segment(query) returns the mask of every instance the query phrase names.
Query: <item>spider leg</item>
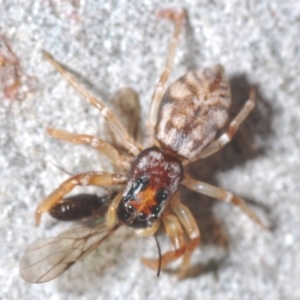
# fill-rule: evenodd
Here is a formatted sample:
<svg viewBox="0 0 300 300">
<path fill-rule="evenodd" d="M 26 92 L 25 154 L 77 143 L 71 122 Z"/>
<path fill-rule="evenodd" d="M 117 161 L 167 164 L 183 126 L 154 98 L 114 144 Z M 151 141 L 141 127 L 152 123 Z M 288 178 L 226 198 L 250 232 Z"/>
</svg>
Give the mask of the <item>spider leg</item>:
<svg viewBox="0 0 300 300">
<path fill-rule="evenodd" d="M 146 237 L 154 235 L 158 229 L 160 225 L 160 224 L 159 220 L 154 220 L 151 227 L 149 227 L 140 229 L 136 229 L 135 232 L 139 237 Z"/>
<path fill-rule="evenodd" d="M 236 132 L 241 124 L 247 117 L 253 109 L 255 106 L 255 89 L 253 86 L 250 91 L 249 98 L 245 103 L 244 105 L 238 114 L 230 123 L 228 128 L 226 132 L 224 133 L 201 152 L 200 154 L 195 160 L 200 158 L 204 158 L 211 155 L 216 152 L 222 148 L 231 141 Z"/>
<path fill-rule="evenodd" d="M 269 230 L 268 226 L 265 225 L 257 215 L 244 201 L 244 200 L 233 194 L 225 190 L 198 180 L 193 179 L 189 175 L 185 175 L 183 180 L 181 183 L 190 189 L 197 192 L 211 197 L 222 201 L 229 202 L 240 208 L 248 217 L 258 224 L 263 228 Z"/>
<path fill-rule="evenodd" d="M 38 206 L 35 213 L 35 220 L 37 227 L 40 222 L 41 215 L 46 212 L 62 199 L 63 197 L 77 186 L 85 186 L 89 185 L 102 186 L 106 186 L 126 184 L 127 182 L 127 178 L 125 175 L 115 174 L 111 174 L 107 172 L 86 172 L 73 176 L 65 181 L 55 190 L 42 201 Z"/>
<path fill-rule="evenodd" d="M 158 109 L 165 89 L 165 85 L 168 79 L 172 69 L 176 49 L 178 44 L 180 32 L 183 26 L 183 22 L 186 17 L 186 12 L 184 9 L 179 12 L 171 9 L 162 10 L 158 11 L 158 16 L 172 20 L 175 24 L 175 29 L 171 41 L 169 45 L 165 67 L 163 71 L 160 76 L 159 80 L 156 86 L 152 99 L 148 123 L 148 127 L 150 142 L 152 146 L 154 139 L 154 129 L 156 125 Z"/>
<path fill-rule="evenodd" d="M 106 226 L 108 229 L 112 229 L 115 225 L 116 224 L 118 219 L 117 216 L 117 209 L 122 199 L 123 193 L 123 191 L 122 191 L 118 193 L 109 206 L 106 216 Z"/>
<path fill-rule="evenodd" d="M 76 144 L 87 144 L 96 149 L 106 156 L 108 158 L 116 165 L 121 167 L 127 170 L 130 168 L 130 162 L 124 157 L 120 156 L 117 150 L 112 146 L 108 143 L 102 140 L 90 135 L 84 134 L 73 134 L 66 131 L 61 130 L 53 128 L 47 128 L 47 133 L 51 135 L 52 137 Z"/>
<path fill-rule="evenodd" d="M 44 56 L 55 68 L 81 96 L 82 96 L 92 105 L 99 109 L 102 116 L 113 131 L 123 142 L 124 147 L 131 153 L 135 156 L 144 148 L 141 145 L 133 140 L 122 125 L 118 120 L 114 114 L 107 108 L 101 100 L 96 98 L 89 93 L 84 87 L 80 85 L 78 81 L 68 72 L 56 61 L 54 59 L 50 54 L 45 51 L 43 51 Z"/>
<path fill-rule="evenodd" d="M 177 275 L 179 280 L 185 277 L 188 271 L 190 262 L 191 255 L 199 244 L 200 240 L 200 234 L 199 229 L 195 220 L 192 214 L 188 208 L 183 204 L 179 201 L 178 194 L 176 199 L 171 205 L 173 210 L 182 224 L 190 240 L 186 247 L 183 257 L 180 269 Z"/>
<path fill-rule="evenodd" d="M 163 224 L 167 233 L 171 240 L 174 250 L 168 252 L 162 255 L 161 260 L 161 269 L 165 268 L 167 265 L 181 257 L 184 253 L 186 248 L 184 237 L 184 233 L 181 225 L 177 217 L 171 214 L 167 214 L 162 217 Z M 153 269 L 158 269 L 159 263 L 159 259 L 155 259 L 153 260 L 143 257 L 142 262 L 147 266 Z"/>
</svg>

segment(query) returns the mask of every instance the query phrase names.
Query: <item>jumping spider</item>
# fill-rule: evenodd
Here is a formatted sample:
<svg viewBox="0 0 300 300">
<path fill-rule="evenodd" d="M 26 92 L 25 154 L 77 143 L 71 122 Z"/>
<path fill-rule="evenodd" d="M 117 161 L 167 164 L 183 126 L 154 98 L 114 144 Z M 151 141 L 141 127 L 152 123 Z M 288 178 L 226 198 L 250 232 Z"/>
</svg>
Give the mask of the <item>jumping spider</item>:
<svg viewBox="0 0 300 300">
<path fill-rule="evenodd" d="M 98 138 L 84 134 L 74 134 L 56 129 L 48 129 L 48 133 L 55 138 L 78 144 L 87 144 L 101 152 L 124 172 L 117 175 L 102 171 L 87 172 L 73 176 L 64 182 L 38 205 L 35 215 L 36 225 L 40 222 L 41 215 L 46 212 L 52 212 L 68 206 L 65 197 L 74 187 L 91 185 L 105 187 L 122 185 L 123 189 L 115 195 L 109 203 L 104 222 L 85 227 L 72 229 L 59 235 L 55 238 L 37 241 L 28 248 L 22 260 L 20 268 L 21 276 L 26 280 L 34 283 L 49 281 L 62 273 L 77 261 L 92 251 L 108 236 L 122 225 L 133 227 L 139 235 L 144 237 L 154 235 L 162 223 L 174 249 L 162 255 L 160 267 L 164 268 L 177 259 L 183 258 L 178 274 L 179 279 L 187 275 L 191 255 L 200 242 L 200 233 L 192 213 L 180 200 L 178 189 L 181 184 L 196 192 L 236 205 L 255 222 L 266 228 L 259 218 L 245 203 L 242 199 L 222 189 L 192 178 L 184 172 L 183 166 L 196 160 L 205 158 L 224 147 L 232 138 L 240 125 L 255 106 L 255 91 L 252 87 L 249 97 L 238 114 L 230 123 L 226 132 L 217 137 L 217 133 L 226 126 L 228 119 L 228 112 L 231 102 L 230 87 L 224 76 L 224 71 L 221 65 L 201 70 L 191 71 L 171 84 L 166 91 L 165 86 L 172 69 L 175 52 L 186 15 L 186 11 L 159 10 L 159 16 L 174 21 L 175 29 L 168 51 L 166 64 L 154 92 L 148 121 L 149 145 L 143 146 L 132 138 L 113 114 L 100 99 L 96 99 L 84 88 L 49 54 L 45 52 L 44 55 L 55 68 L 90 104 L 94 105 L 130 154 L 128 157 L 122 157 L 113 146 Z M 143 263 L 154 269 L 158 268 L 159 260 L 142 259 Z M 80 208 L 80 201 L 75 205 Z"/>
</svg>

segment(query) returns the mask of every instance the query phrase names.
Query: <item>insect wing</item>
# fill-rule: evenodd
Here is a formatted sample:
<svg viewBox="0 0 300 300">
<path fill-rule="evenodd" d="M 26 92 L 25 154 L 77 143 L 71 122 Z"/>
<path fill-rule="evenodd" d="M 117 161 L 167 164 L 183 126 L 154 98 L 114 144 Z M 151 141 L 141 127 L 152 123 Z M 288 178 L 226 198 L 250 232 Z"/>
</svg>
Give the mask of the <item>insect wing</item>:
<svg viewBox="0 0 300 300">
<path fill-rule="evenodd" d="M 57 277 L 70 267 L 77 261 L 81 259 L 97 248 L 101 242 L 105 240 L 117 228 L 107 229 L 103 223 L 96 226 L 90 227 L 81 227 L 72 229 L 64 232 L 57 236 L 57 237 L 39 240 L 30 245 L 26 251 L 20 263 L 20 276 L 26 281 L 33 283 L 41 283 L 49 281 Z"/>
</svg>

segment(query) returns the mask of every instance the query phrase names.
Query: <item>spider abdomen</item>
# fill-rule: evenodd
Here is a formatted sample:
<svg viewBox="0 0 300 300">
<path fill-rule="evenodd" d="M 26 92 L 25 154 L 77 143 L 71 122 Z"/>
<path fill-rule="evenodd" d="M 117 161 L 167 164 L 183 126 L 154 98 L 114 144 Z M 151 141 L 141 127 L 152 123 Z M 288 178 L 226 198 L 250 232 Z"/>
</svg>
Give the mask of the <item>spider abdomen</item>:
<svg viewBox="0 0 300 300">
<path fill-rule="evenodd" d="M 231 102 L 231 98 L 229 85 L 224 75 L 224 71 L 222 65 L 189 72 L 185 75 L 172 83 L 164 95 L 160 107 L 157 121 L 156 132 L 156 138 L 167 152 L 183 158 L 191 160 L 197 156 L 201 151 L 204 148 L 214 140 L 219 130 L 223 129 L 227 122 L 228 118 L 228 112 Z"/>
</svg>

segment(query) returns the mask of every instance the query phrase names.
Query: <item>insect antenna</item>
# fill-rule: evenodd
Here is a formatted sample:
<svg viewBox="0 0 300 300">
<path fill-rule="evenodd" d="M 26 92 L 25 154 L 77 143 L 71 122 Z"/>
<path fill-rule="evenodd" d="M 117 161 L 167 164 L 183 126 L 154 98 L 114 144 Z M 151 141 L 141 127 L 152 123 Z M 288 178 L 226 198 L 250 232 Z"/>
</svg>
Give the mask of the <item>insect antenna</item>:
<svg viewBox="0 0 300 300">
<path fill-rule="evenodd" d="M 74 174 L 68 171 L 62 167 L 53 162 L 50 161 L 50 165 L 51 164 L 61 171 L 71 176 L 75 175 Z"/>
<path fill-rule="evenodd" d="M 161 269 L 162 259 L 161 250 L 156 234 L 154 235 L 154 239 L 155 239 L 158 251 L 159 259 L 158 263 L 157 276 L 158 278 L 160 275 Z"/>
</svg>

